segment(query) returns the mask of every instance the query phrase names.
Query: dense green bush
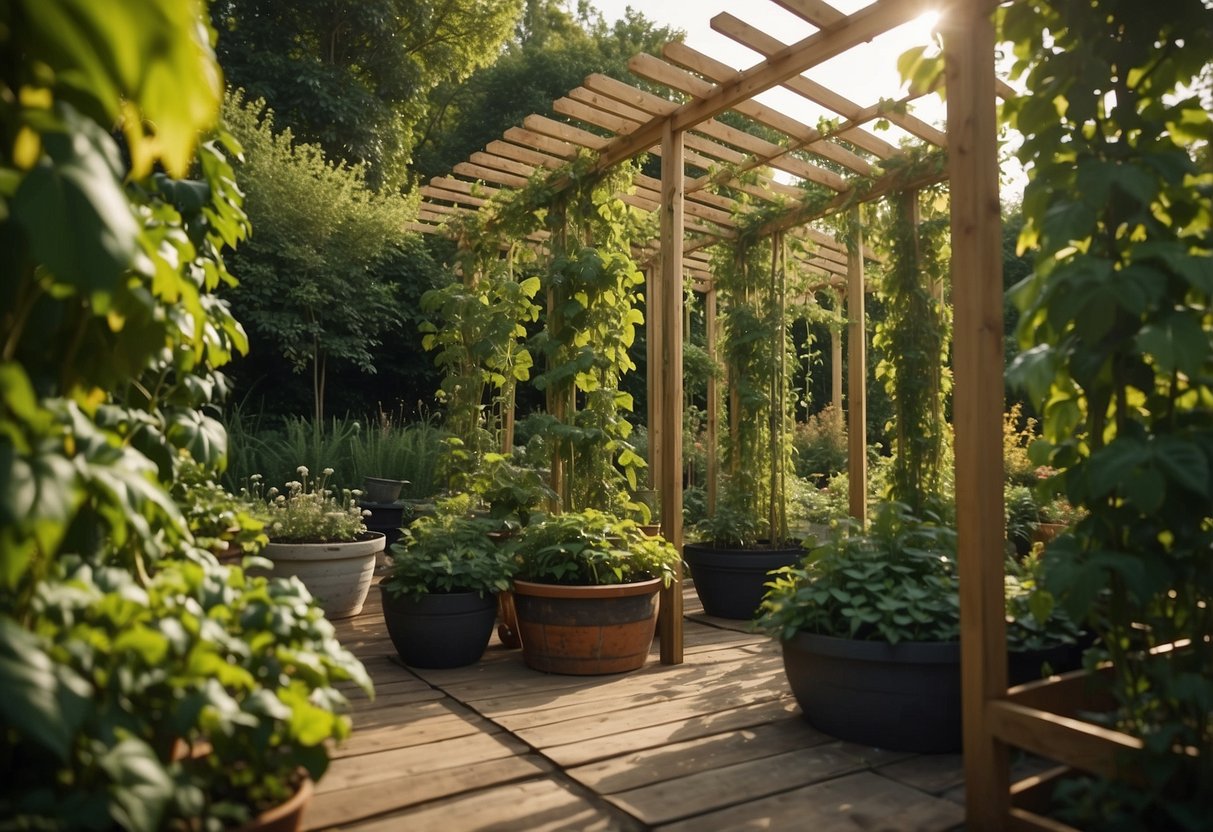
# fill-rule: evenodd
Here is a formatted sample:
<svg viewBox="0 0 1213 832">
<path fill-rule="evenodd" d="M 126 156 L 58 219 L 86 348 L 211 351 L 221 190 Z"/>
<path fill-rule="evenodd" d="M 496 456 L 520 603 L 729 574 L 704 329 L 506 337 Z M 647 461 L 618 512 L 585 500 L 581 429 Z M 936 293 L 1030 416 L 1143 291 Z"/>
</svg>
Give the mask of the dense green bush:
<svg viewBox="0 0 1213 832">
<path fill-rule="evenodd" d="M 820 487 L 824 487 L 832 476 L 847 469 L 848 455 L 847 432 L 842 415 L 832 406 L 828 406 L 823 410 L 809 417 L 808 421 L 796 424 L 793 435 L 795 471 L 798 476 L 812 481 Z"/>
</svg>

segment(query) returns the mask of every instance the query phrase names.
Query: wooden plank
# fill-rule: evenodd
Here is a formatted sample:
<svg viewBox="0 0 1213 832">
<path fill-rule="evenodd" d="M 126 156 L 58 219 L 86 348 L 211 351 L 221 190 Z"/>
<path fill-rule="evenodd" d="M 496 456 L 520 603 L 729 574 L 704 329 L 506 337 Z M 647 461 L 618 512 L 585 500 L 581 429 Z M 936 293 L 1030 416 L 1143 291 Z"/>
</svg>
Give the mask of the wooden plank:
<svg viewBox="0 0 1213 832">
<path fill-rule="evenodd" d="M 482 152 L 473 152 L 468 159 L 473 163 L 529 179 L 536 171 L 535 166 L 527 164 L 492 153 Z"/>
<path fill-rule="evenodd" d="M 942 19 L 946 66 L 952 255 L 955 463 L 962 664 L 962 704 L 966 774 L 966 821 L 973 829 L 1002 827 L 1010 810 L 1008 750 L 994 730 L 995 711 L 994 700 L 1005 695 L 1007 684 L 1003 560 L 988 555 L 1002 546 L 1004 516 L 1002 478 L 990 474 L 1002 470 L 1001 434 L 1004 384 L 1000 374 L 989 371 L 1004 364 L 1001 226 L 998 173 L 998 142 L 993 81 L 995 46 L 990 4 L 984 0 L 959 0 Z"/>
<path fill-rule="evenodd" d="M 451 177 L 434 177 L 429 184 L 433 187 L 462 193 L 485 198 L 490 198 L 498 193 L 499 189 L 476 182 L 471 182 Z"/>
<path fill-rule="evenodd" d="M 487 203 L 487 200 L 467 194 L 426 185 L 420 189 L 422 196 L 475 207 L 480 207 Z"/>
<path fill-rule="evenodd" d="M 866 523 L 867 457 L 866 428 L 866 357 L 864 263 L 862 255 L 863 239 L 859 209 L 857 205 L 850 210 L 850 221 L 853 231 L 853 239 L 849 247 L 846 302 L 848 370 L 848 452 L 849 512 L 861 525 Z"/>
<path fill-rule="evenodd" d="M 661 384 L 659 396 L 663 404 L 661 414 L 662 433 L 660 498 L 662 507 L 661 533 L 679 553 L 683 550 L 682 512 L 683 498 L 682 475 L 683 373 L 683 314 L 684 292 L 683 266 L 684 210 L 683 198 L 684 168 L 683 135 L 668 126 L 662 134 L 662 202 L 660 218 L 661 248 L 661 317 L 655 335 L 661 342 Z M 658 625 L 661 635 L 661 660 L 664 665 L 683 663 L 683 628 L 682 563 L 679 557 L 674 566 L 675 577 L 672 586 L 662 589 Z"/>
<path fill-rule="evenodd" d="M 667 115 L 677 109 L 679 104 L 599 73 L 594 73 L 583 81 L 584 87 L 592 91 L 612 98 L 637 110 L 643 111 L 651 115 Z"/>
<path fill-rule="evenodd" d="M 342 827 L 359 832 L 398 832 L 405 830 L 525 830 L 529 832 L 566 832 L 571 829 L 592 832 L 637 828 L 618 817 L 607 813 L 563 784 L 546 778 L 478 791 L 472 794 L 430 803 L 369 822 Z"/>
<path fill-rule="evenodd" d="M 843 832 L 847 830 L 873 829 L 938 831 L 954 828 L 962 819 L 961 809 L 951 802 L 928 796 L 867 771 L 784 792 L 761 800 L 751 801 L 723 810 L 689 818 L 660 828 L 664 832 L 702 832 L 706 829 L 810 829 L 816 832 Z"/>
<path fill-rule="evenodd" d="M 991 737 L 1051 759 L 1110 779 L 1124 775 L 1117 758 L 1138 752 L 1145 746 L 1140 739 L 1081 720 L 1057 715 L 1005 701 L 993 701 L 988 704 L 986 720 Z M 1009 787 L 1000 788 L 1005 803 Z M 967 777 L 970 796 L 973 782 Z"/>
<path fill-rule="evenodd" d="M 556 113 L 574 118 L 589 125 L 602 128 L 619 135 L 624 135 L 636 129 L 638 123 L 607 112 L 567 97 L 554 100 L 552 107 Z"/>
<path fill-rule="evenodd" d="M 381 781 L 317 794 L 304 813 L 304 829 L 313 830 L 339 826 L 344 828 L 353 823 L 437 799 L 448 798 L 489 787 L 544 775 L 551 771 L 551 765 L 534 756 L 517 756 L 469 763 L 458 768 L 443 768 L 407 773 L 388 771 L 389 777 Z"/>
<path fill-rule="evenodd" d="M 570 160 L 576 156 L 577 146 L 571 143 L 521 127 L 513 127 L 506 130 L 503 136 L 505 140 L 519 146 L 535 149 L 562 159 Z"/>
<path fill-rule="evenodd" d="M 611 733 L 598 737 L 545 748 L 543 754 L 563 766 L 573 766 L 648 749 L 663 747 L 671 743 L 777 721 L 800 719 L 798 706 L 789 695 L 777 699 L 754 703 L 691 717 L 680 723 L 664 723 Z"/>
<path fill-rule="evenodd" d="M 413 745 L 422 745 L 481 732 L 494 732 L 499 730 L 482 717 L 447 698 L 440 700 L 394 707 L 378 727 L 363 726 L 356 717 L 354 730 L 348 739 L 331 750 L 333 760 Z"/>
<path fill-rule="evenodd" d="M 749 805 L 763 797 L 863 770 L 873 763 L 894 759 L 902 755 L 838 742 L 791 750 L 777 755 L 725 765 L 693 773 L 674 780 L 659 782 L 607 796 L 610 801 L 650 826 L 690 817 L 737 804 Z M 890 780 L 880 787 L 905 789 Z M 734 828 L 705 824 L 702 828 Z"/>
<path fill-rule="evenodd" d="M 468 162 L 462 162 L 454 165 L 453 172 L 486 182 L 509 187 L 524 187 L 527 183 L 527 178 L 510 174 Z"/>
<path fill-rule="evenodd" d="M 565 773 L 600 794 L 614 794 L 688 776 L 738 763 L 751 761 L 827 743 L 830 738 L 814 729 L 803 719 L 787 719 L 742 729 L 723 732 L 705 737 L 677 742 L 568 769 Z"/>
<path fill-rule="evenodd" d="M 923 0 L 884 0 L 864 7 L 847 18 L 847 23 L 808 36 L 717 87 L 708 95 L 684 104 L 664 119 L 651 121 L 632 134 L 610 143 L 598 160 L 599 170 L 604 170 L 654 144 L 664 130 L 684 131 L 743 102 L 819 64 L 914 18 L 923 11 Z"/>
<path fill-rule="evenodd" d="M 773 0 L 775 4 L 800 17 L 820 29 L 825 29 L 838 24 L 845 19 L 845 14 L 831 6 L 821 0 Z"/>
<path fill-rule="evenodd" d="M 600 151 L 608 144 L 608 139 L 598 135 L 544 116 L 533 114 L 523 119 L 524 127 L 536 133 L 591 150 Z"/>
<path fill-rule="evenodd" d="M 777 54 L 788 46 L 781 41 L 755 28 L 728 13 L 722 13 L 711 19 L 711 25 L 714 30 L 767 57 Z M 946 146 L 946 134 L 910 114 L 884 108 L 872 108 L 851 115 L 857 121 L 864 121 L 881 116 L 926 141 L 941 147 Z M 817 103 L 824 98 L 834 98 L 823 86 L 799 75 L 784 82 L 783 86 Z M 919 96 L 912 96 L 907 102 Z"/>
</svg>

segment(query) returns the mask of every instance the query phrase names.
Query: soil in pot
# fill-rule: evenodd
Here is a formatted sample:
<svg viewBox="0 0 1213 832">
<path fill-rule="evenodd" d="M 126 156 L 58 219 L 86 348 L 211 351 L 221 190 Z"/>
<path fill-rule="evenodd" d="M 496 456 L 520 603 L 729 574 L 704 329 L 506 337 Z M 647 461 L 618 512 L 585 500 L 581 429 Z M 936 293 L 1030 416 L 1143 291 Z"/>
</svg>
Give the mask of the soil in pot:
<svg viewBox="0 0 1213 832">
<path fill-rule="evenodd" d="M 744 621 L 753 618 L 765 594 L 769 571 L 798 563 L 805 553 L 800 545 L 775 548 L 734 549 L 718 548 L 707 543 L 689 543 L 684 546 L 684 559 L 691 573 L 696 591 L 707 615 Z"/>
<path fill-rule="evenodd" d="M 383 613 L 390 637 L 402 661 L 409 666 L 434 669 L 461 667 L 479 661 L 489 643 L 497 613 L 497 598 L 493 595 L 474 592 L 434 593 L 415 598 L 408 595 L 396 595 L 381 586 Z"/>
<path fill-rule="evenodd" d="M 545 672 L 578 675 L 597 675 L 630 671 L 642 667 L 647 659 L 654 637 L 661 579 L 605 586 L 565 586 L 515 581 L 514 600 L 524 659 L 528 667 Z"/>
</svg>

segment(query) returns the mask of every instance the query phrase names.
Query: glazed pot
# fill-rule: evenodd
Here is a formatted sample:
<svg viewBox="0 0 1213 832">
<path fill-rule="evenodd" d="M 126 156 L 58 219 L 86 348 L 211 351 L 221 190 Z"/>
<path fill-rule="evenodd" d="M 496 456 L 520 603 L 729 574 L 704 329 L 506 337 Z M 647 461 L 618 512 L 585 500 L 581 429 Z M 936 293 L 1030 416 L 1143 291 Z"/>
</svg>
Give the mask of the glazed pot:
<svg viewBox="0 0 1213 832">
<path fill-rule="evenodd" d="M 599 586 L 572 586 L 544 584 L 518 580 L 514 581 L 514 601 L 524 660 L 531 668 L 545 672 L 578 675 L 610 674 L 634 670 L 644 666 L 653 641 L 658 611 L 658 594 L 662 584 L 661 578 L 641 582 Z"/>
<path fill-rule="evenodd" d="M 390 637 L 402 661 L 408 665 L 421 668 L 453 668 L 476 663 L 482 656 L 490 639 L 497 614 L 497 599 L 493 594 L 472 592 L 432 593 L 416 598 L 409 595 L 397 595 L 380 585 L 383 613 Z"/>
<path fill-rule="evenodd" d="M 689 543 L 684 545 L 683 556 L 692 576 L 695 589 L 707 615 L 736 620 L 747 620 L 753 618 L 767 590 L 768 572 L 798 563 L 806 552 L 799 545 L 776 548 L 760 548 L 746 549 L 720 548 L 707 543 Z"/>
<path fill-rule="evenodd" d="M 385 535 L 380 532 L 366 532 L 356 541 L 333 543 L 269 543 L 262 554 L 274 563 L 270 575 L 278 577 L 297 576 L 317 600 L 328 618 L 335 619 L 354 616 L 361 611 L 373 576 L 377 555 L 385 548 Z"/>
</svg>

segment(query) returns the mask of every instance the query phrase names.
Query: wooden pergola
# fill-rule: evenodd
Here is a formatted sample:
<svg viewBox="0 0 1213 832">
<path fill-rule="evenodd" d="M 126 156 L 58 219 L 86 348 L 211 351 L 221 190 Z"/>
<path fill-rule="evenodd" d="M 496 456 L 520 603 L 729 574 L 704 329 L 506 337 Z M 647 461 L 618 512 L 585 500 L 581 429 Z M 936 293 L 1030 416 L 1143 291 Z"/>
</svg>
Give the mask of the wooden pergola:
<svg viewBox="0 0 1213 832">
<path fill-rule="evenodd" d="M 636 255 L 648 274 L 652 465 L 663 506 L 681 506 L 683 291 L 686 280 L 705 293 L 708 320 L 715 318 L 715 298 L 706 247 L 738 237 L 738 217 L 755 206 L 778 201 L 782 208 L 758 233 L 800 233 L 817 246 L 804 265 L 845 289 L 851 370 L 848 397 L 852 514 L 863 516 L 865 471 L 864 264 L 862 238 L 844 244 L 808 223 L 873 199 L 950 180 L 954 327 L 954 418 L 961 610 L 964 741 L 968 821 L 973 829 L 1054 829 L 1056 825 L 1011 803 L 1029 784 L 1009 784 L 1009 744 L 1091 770 L 1106 770 L 1089 728 L 1043 711 L 1043 702 L 1008 699 L 1004 610 L 1002 457 L 1003 369 L 1002 258 L 995 98 L 1015 93 L 994 75 L 995 49 L 992 0 L 877 0 L 847 15 L 822 0 L 771 0 L 812 26 L 813 33 L 789 45 L 725 12 L 711 19 L 712 28 L 764 56 L 760 62 L 739 71 L 678 42 L 666 45 L 661 58 L 641 53 L 628 63 L 632 73 L 670 91 L 664 97 L 603 75 L 592 75 L 553 106 L 566 122 L 536 114 L 422 189 L 423 200 L 414 230 L 439 234 L 450 216 L 477 210 L 498 190 L 523 187 L 537 172 L 558 170 L 584 149 L 596 153 L 599 172 L 645 152 L 661 157 L 661 179 L 637 175 L 623 201 L 660 216 L 660 235 Z M 943 131 L 905 112 L 914 94 L 895 102 L 860 105 L 804 75 L 815 67 L 927 12 L 939 11 L 946 63 L 947 125 Z M 946 156 L 946 166 L 910 175 L 890 163 L 902 151 L 870 129 L 877 119 L 887 120 Z M 756 96 L 779 86 L 836 115 L 836 125 L 822 132 L 756 100 Z M 677 585 L 662 596 L 661 653 L 666 664 L 682 661 L 682 592 Z M 676 546 L 682 546 L 681 511 L 662 512 L 662 533 Z M 766 139 L 732 126 L 718 117 L 729 110 L 761 127 Z M 833 194 L 826 199 L 805 199 L 806 190 L 789 183 L 797 179 Z M 716 192 L 717 184 L 749 195 L 749 207 Z M 836 401 L 841 397 L 841 378 L 833 382 Z"/>
</svg>

